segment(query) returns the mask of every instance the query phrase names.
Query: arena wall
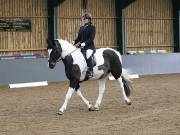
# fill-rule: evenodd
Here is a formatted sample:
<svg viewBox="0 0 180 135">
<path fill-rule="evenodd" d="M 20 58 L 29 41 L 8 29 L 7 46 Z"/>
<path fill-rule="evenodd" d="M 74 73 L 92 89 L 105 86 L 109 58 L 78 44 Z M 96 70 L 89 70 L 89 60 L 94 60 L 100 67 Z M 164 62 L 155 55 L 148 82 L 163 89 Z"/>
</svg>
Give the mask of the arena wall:
<svg viewBox="0 0 180 135">
<path fill-rule="evenodd" d="M 58 81 L 62 81 L 66 80 L 64 69 L 62 62 L 58 63 L 56 68 L 54 70 L 50 70 L 47 65 L 46 38 L 48 38 L 49 31 L 48 22 L 49 18 L 48 13 L 50 12 L 47 3 L 51 0 L 0 0 L 0 19 L 14 18 L 27 19 L 31 20 L 31 24 L 32 26 L 31 31 L 23 32 L 16 32 L 6 31 L 0 32 L 0 84 L 18 83 L 27 82 L 42 81 L 46 80 L 51 82 Z M 166 50 L 169 52 L 174 52 L 175 46 L 179 46 L 175 39 L 179 33 L 176 28 L 180 28 L 173 24 L 174 20 L 173 11 L 173 1 L 179 2 L 176 0 L 126 0 L 129 1 L 134 1 L 134 2 L 122 10 L 122 17 L 117 16 L 116 5 L 115 5 L 118 0 L 88 0 L 87 10 L 93 14 L 93 23 L 96 25 L 97 31 L 95 42 L 97 48 L 106 47 L 110 47 L 115 48 L 123 45 L 117 43 L 118 38 L 117 37 L 117 29 L 119 29 L 118 23 L 121 22 L 123 27 L 121 32 L 124 32 L 123 39 L 125 43 L 126 52 L 140 50 L 151 52 L 148 50 Z M 136 74 L 144 75 L 155 74 L 180 73 L 179 65 L 180 53 L 169 53 L 165 54 L 152 54 L 130 55 L 123 55 L 124 68 L 129 68 Z M 62 2 L 52 11 L 58 11 L 54 14 L 57 15 L 57 37 L 68 40 L 73 40 L 77 35 L 78 30 L 81 24 L 81 15 L 85 10 L 83 6 L 83 0 L 63 0 L 56 0 Z M 19 57 L 8 59 L 9 58 L 8 54 L 23 54 L 36 53 L 36 52 L 44 55 L 44 57 L 40 55 L 32 55 L 36 58 L 29 58 L 30 55 Z M 180 10 L 177 5 L 176 12 Z M 179 52 L 178 48 L 175 52 Z M 29 59 L 21 59 L 26 57 Z M 120 0 L 120 3 L 124 1 Z"/>
<path fill-rule="evenodd" d="M 49 69 L 47 64 L 47 59 L 43 58 L 45 59 L 31 59 L 25 60 L 21 59 L 13 60 L 1 60 L 0 65 L 0 85 L 4 84 L 3 85 L 11 83 L 22 83 L 31 82 L 42 81 L 55 82 L 68 80 L 67 79 L 65 75 L 64 65 L 63 65 L 62 61 L 57 64 L 55 68 L 56 69 Z M 123 55 L 122 57 L 123 63 L 123 67 L 128 69 L 132 71 L 133 74 L 145 75 L 160 74 L 180 73 L 180 62 L 179 64 L 180 57 L 180 53 L 169 53 L 167 54 L 157 54 L 135 55 Z"/>
</svg>

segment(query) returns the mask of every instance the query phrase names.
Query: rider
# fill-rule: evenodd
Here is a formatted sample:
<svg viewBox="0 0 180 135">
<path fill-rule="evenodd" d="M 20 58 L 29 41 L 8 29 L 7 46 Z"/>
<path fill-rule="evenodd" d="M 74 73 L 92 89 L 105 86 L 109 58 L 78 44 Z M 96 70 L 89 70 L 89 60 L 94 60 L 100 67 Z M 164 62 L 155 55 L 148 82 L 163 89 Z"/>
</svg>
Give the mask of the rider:
<svg viewBox="0 0 180 135">
<path fill-rule="evenodd" d="M 71 43 L 76 44 L 79 42 L 80 42 L 80 45 L 81 51 L 85 56 L 85 57 L 87 64 L 88 68 L 87 73 L 89 77 L 92 77 L 93 75 L 93 61 L 92 56 L 95 51 L 94 39 L 95 37 L 96 30 L 94 25 L 92 25 L 92 21 L 91 23 L 92 18 L 91 14 L 87 12 L 85 12 L 82 16 L 82 20 L 83 26 L 80 27 L 78 35 L 76 39 Z"/>
</svg>

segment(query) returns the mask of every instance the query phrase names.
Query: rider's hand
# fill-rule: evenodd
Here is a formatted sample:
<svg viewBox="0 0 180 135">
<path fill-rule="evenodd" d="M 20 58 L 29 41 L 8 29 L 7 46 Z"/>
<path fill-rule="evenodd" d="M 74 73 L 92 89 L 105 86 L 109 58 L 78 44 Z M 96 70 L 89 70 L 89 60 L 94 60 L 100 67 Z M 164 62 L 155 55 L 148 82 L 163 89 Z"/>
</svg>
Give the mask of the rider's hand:
<svg viewBox="0 0 180 135">
<path fill-rule="evenodd" d="M 81 43 L 81 48 L 82 48 L 86 45 L 83 41 L 83 43 Z"/>
<path fill-rule="evenodd" d="M 74 45 L 75 43 L 74 39 L 73 41 L 70 42 Z"/>
</svg>

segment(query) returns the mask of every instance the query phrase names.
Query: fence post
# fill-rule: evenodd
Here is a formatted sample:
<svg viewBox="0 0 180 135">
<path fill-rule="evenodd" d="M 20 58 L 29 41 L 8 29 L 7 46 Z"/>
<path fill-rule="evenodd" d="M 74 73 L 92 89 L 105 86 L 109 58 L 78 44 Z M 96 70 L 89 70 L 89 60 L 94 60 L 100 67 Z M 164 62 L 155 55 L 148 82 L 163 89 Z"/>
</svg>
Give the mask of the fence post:
<svg viewBox="0 0 180 135">
<path fill-rule="evenodd" d="M 58 30 L 57 19 L 58 14 L 57 11 L 57 7 L 58 6 L 54 7 L 54 38 L 57 39 L 58 37 L 58 32 L 59 28 Z"/>
<path fill-rule="evenodd" d="M 53 1 L 49 0 L 47 1 L 48 15 L 48 38 L 52 40 L 54 39 L 54 5 Z"/>
<path fill-rule="evenodd" d="M 124 13 L 124 9 L 122 9 L 122 54 L 126 54 L 126 48 L 125 37 L 125 33 L 126 23 Z"/>
<path fill-rule="evenodd" d="M 178 17 L 179 25 L 179 53 L 180 51 L 180 9 L 179 12 L 179 19 Z"/>
<path fill-rule="evenodd" d="M 118 52 L 119 50 L 121 54 L 123 54 L 123 50 L 124 46 L 123 48 L 122 32 L 122 11 L 121 2 L 118 0 L 115 1 L 116 11 L 116 32 L 117 42 L 117 46 Z"/>
<path fill-rule="evenodd" d="M 174 0 L 172 1 L 173 3 L 173 18 L 174 18 L 173 22 L 174 32 L 174 52 L 180 52 L 180 38 L 179 40 L 180 34 L 180 29 L 179 31 L 180 27 L 180 23 L 179 25 L 180 21 L 180 14 L 179 16 L 180 12 L 179 7 L 180 1 L 178 0 Z"/>
<path fill-rule="evenodd" d="M 116 31 L 117 35 L 117 39 L 118 51 L 119 49 L 121 54 L 126 54 L 125 39 L 125 19 L 123 9 L 129 5 L 133 2 L 137 0 L 117 0 L 115 1 L 116 11 L 116 17 L 117 17 L 116 21 L 117 33 Z"/>
</svg>

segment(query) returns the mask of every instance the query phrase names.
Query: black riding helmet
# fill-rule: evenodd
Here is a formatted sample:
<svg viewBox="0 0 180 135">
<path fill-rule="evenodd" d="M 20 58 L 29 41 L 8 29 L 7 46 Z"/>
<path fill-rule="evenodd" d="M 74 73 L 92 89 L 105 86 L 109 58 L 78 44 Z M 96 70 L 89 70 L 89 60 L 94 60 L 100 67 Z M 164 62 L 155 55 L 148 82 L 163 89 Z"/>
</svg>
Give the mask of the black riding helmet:
<svg viewBox="0 0 180 135">
<path fill-rule="evenodd" d="M 83 12 L 82 18 L 85 19 L 92 20 L 92 15 L 90 13 L 86 12 L 84 14 Z"/>
</svg>

